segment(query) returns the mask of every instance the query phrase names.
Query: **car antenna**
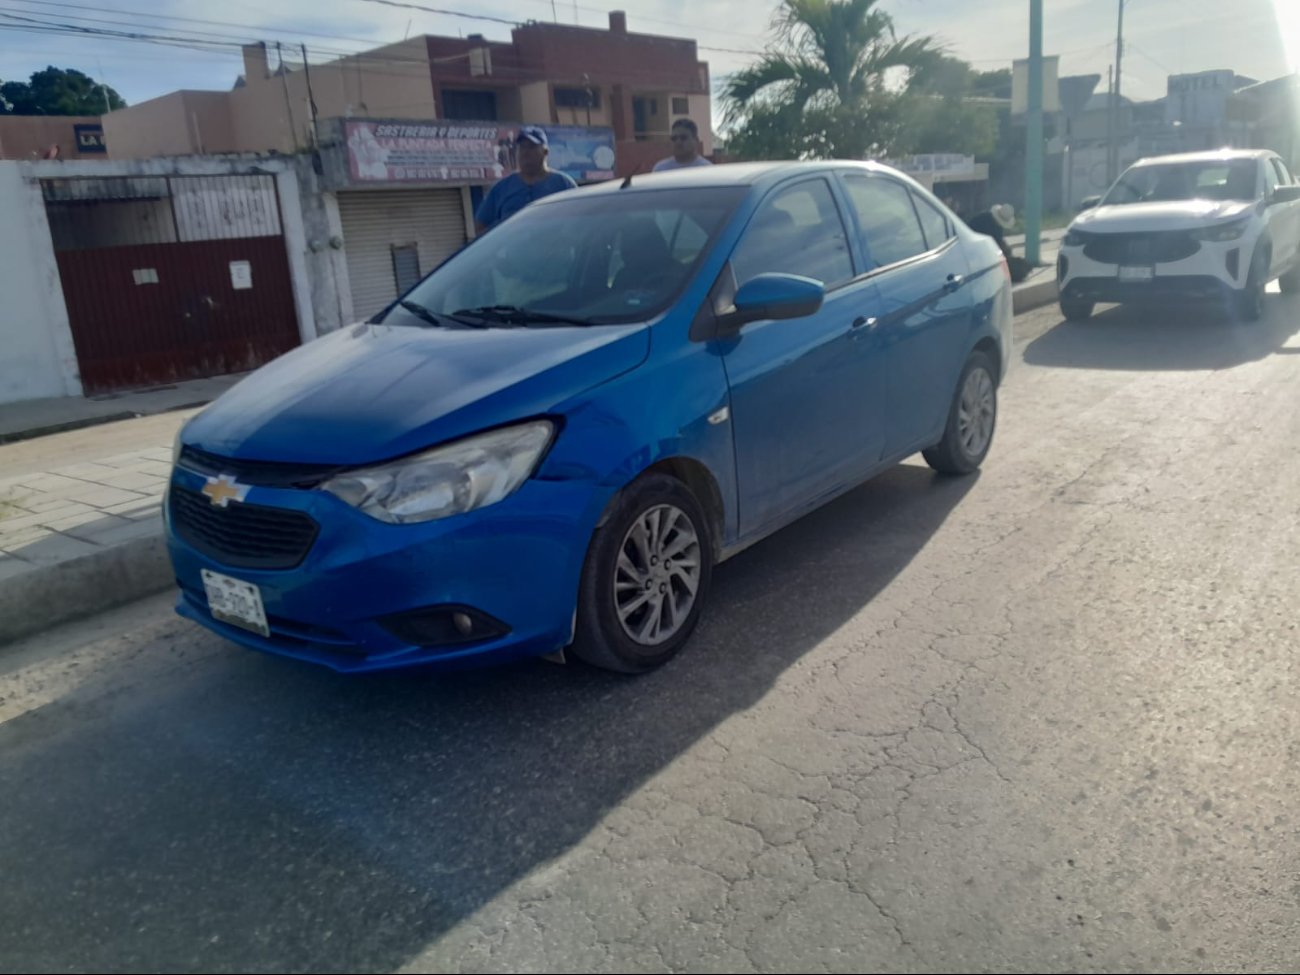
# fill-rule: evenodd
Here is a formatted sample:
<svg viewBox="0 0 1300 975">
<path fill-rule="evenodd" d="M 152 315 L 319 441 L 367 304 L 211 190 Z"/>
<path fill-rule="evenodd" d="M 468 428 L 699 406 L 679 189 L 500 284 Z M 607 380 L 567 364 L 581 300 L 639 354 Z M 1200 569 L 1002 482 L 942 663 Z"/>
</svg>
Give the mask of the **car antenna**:
<svg viewBox="0 0 1300 975">
<path fill-rule="evenodd" d="M 638 164 L 638 167 L 624 179 L 620 186 L 620 190 L 629 188 L 632 184 L 633 176 L 638 174 L 641 172 L 642 166 Z"/>
</svg>

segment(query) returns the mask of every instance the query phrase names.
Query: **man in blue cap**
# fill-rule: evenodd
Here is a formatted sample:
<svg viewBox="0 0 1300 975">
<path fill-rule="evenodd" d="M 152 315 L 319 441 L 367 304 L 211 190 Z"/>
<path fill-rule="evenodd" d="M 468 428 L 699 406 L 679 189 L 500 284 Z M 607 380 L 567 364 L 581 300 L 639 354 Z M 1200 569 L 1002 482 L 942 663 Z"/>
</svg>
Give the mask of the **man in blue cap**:
<svg viewBox="0 0 1300 975">
<path fill-rule="evenodd" d="M 476 234 L 482 235 L 533 201 L 551 194 L 576 187 L 575 181 L 566 174 L 550 170 L 546 164 L 549 152 L 547 135 L 539 126 L 522 126 L 516 136 L 515 143 L 518 149 L 518 171 L 497 182 L 486 195 L 475 213 Z"/>
</svg>

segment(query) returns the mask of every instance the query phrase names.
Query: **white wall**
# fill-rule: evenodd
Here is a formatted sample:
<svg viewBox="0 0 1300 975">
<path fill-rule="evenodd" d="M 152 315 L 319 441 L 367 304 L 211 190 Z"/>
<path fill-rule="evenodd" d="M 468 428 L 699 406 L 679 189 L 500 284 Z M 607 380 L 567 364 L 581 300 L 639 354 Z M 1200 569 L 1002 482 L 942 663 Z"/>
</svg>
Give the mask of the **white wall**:
<svg viewBox="0 0 1300 975">
<path fill-rule="evenodd" d="M 5 241 L 0 253 L 0 358 L 0 403 L 40 398 L 82 395 L 77 362 L 39 183 L 23 179 L 20 162 L 0 162 L 0 227 L 5 227 Z"/>
</svg>

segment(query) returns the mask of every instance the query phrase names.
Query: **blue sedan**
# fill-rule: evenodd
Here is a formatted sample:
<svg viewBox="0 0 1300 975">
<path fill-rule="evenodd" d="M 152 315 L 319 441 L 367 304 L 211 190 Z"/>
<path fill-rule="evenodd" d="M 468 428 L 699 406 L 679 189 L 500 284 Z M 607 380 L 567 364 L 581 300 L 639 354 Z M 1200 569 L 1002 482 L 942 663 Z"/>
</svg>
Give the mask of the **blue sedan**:
<svg viewBox="0 0 1300 975">
<path fill-rule="evenodd" d="M 189 422 L 180 433 L 165 510 L 168 544 L 180 588 L 179 613 L 245 646 L 352 671 L 540 656 L 565 650 L 600 667 L 635 673 L 662 665 L 685 645 L 704 610 L 715 565 L 919 450 L 936 471 L 959 476 L 976 470 L 993 442 L 998 387 L 1012 354 L 1010 277 L 995 243 L 972 233 L 921 186 L 891 169 L 870 163 L 828 162 L 701 167 L 573 191 L 540 200 L 450 259 L 375 319 L 308 343 L 254 373 Z"/>
</svg>

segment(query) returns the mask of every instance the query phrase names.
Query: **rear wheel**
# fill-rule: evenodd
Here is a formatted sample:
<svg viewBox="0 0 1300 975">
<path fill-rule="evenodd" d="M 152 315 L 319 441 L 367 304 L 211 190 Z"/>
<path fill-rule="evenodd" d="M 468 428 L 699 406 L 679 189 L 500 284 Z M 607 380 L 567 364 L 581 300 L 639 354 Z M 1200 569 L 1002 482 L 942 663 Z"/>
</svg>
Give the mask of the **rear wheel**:
<svg viewBox="0 0 1300 975">
<path fill-rule="evenodd" d="M 663 474 L 649 474 L 623 490 L 609 518 L 593 537 L 583 571 L 573 652 L 585 662 L 606 669 L 627 673 L 645 672 L 666 663 L 683 647 L 697 624 L 710 586 L 713 557 L 706 516 L 698 500 L 682 482 Z"/>
<path fill-rule="evenodd" d="M 943 439 L 933 447 L 923 451 L 924 460 L 936 471 L 947 474 L 970 474 L 979 467 L 990 448 L 996 424 L 997 394 L 992 360 L 986 353 L 978 351 L 971 355 L 962 371 L 950 409 Z"/>
<path fill-rule="evenodd" d="M 1061 298 L 1059 303 L 1061 313 L 1067 321 L 1083 321 L 1089 319 L 1093 313 L 1095 307 L 1095 303 L 1074 299 Z"/>
</svg>

